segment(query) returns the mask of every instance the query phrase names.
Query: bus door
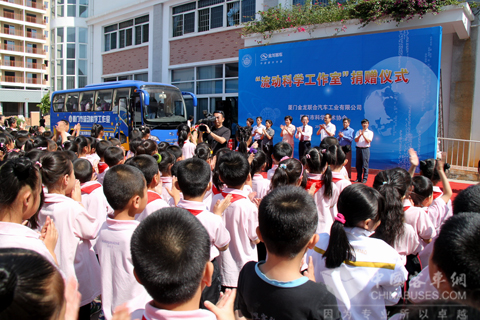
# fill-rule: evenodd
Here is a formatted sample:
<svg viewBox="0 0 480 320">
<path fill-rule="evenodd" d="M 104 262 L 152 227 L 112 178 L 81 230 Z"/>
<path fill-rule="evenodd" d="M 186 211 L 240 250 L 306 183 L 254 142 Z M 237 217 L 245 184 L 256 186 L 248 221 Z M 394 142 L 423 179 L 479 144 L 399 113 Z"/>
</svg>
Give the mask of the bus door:
<svg viewBox="0 0 480 320">
<path fill-rule="evenodd" d="M 113 100 L 114 102 L 112 110 L 115 115 L 118 115 L 118 120 L 116 124 L 115 131 L 115 137 L 117 137 L 128 151 L 128 138 L 131 131 L 132 123 L 132 117 L 130 111 L 131 97 L 131 93 L 132 89 L 127 87 L 128 88 L 120 88 L 114 89 L 114 96 Z"/>
</svg>

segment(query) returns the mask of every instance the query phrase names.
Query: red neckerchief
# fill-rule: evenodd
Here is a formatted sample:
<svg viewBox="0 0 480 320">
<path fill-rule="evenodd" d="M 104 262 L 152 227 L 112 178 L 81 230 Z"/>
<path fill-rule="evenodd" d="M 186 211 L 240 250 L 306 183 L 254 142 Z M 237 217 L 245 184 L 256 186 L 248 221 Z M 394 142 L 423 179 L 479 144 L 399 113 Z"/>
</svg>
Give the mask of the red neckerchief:
<svg viewBox="0 0 480 320">
<path fill-rule="evenodd" d="M 98 183 L 93 184 L 89 186 L 87 186 L 81 187 L 81 192 L 84 193 L 90 194 L 91 193 L 95 190 L 101 187 L 102 186 L 101 184 L 97 182 Z"/>
<path fill-rule="evenodd" d="M 149 204 L 154 201 L 157 200 L 162 199 L 160 195 L 155 192 L 148 192 L 148 204 Z"/>
<path fill-rule="evenodd" d="M 438 197 L 442 196 L 443 192 L 434 191 L 433 194 L 433 199 L 437 199 Z"/>
<path fill-rule="evenodd" d="M 336 183 L 337 182 L 345 179 L 340 178 L 336 178 L 332 177 L 332 182 Z"/>
<path fill-rule="evenodd" d="M 195 216 L 199 214 L 205 210 L 186 209 L 188 211 L 191 213 Z"/>
<path fill-rule="evenodd" d="M 213 183 L 212 185 L 212 191 L 214 195 L 221 193 L 216 187 Z"/>
<path fill-rule="evenodd" d="M 309 191 L 311 187 L 314 183 L 316 183 L 315 188 L 315 194 L 322 188 L 324 184 L 323 180 L 319 180 L 309 179 L 307 181 L 306 190 Z"/>
<path fill-rule="evenodd" d="M 410 208 L 411 208 L 411 206 L 407 206 L 403 208 L 404 213 L 405 212 Z"/>
<path fill-rule="evenodd" d="M 229 201 L 232 203 L 233 203 L 238 200 L 245 199 L 246 199 L 246 197 L 242 195 L 230 193 L 232 196 L 231 200 Z M 223 197 L 226 198 L 229 193 L 222 192 Z"/>
<path fill-rule="evenodd" d="M 106 163 L 100 162 L 99 161 L 98 166 L 99 173 L 103 173 L 108 167 L 108 165 Z"/>
</svg>

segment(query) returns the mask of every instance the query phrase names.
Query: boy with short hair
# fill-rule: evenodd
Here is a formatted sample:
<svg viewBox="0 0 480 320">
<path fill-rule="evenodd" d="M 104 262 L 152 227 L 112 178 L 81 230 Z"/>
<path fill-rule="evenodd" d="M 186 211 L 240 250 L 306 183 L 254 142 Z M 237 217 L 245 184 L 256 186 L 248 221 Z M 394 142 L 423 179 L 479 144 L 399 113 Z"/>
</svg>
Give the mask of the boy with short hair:
<svg viewBox="0 0 480 320">
<path fill-rule="evenodd" d="M 143 285 L 153 300 L 145 305 L 142 319 L 216 319 L 215 315 L 210 311 L 199 309 L 200 299 L 204 286 L 210 286 L 213 267 L 210 261 L 210 237 L 200 221 L 185 209 L 170 207 L 155 212 L 142 221 L 133 234 L 131 242 L 132 259 L 137 280 Z M 132 318 L 138 318 L 136 314 L 132 314 Z"/>
<path fill-rule="evenodd" d="M 313 249 L 319 237 L 315 232 L 317 227 L 318 217 L 314 199 L 303 188 L 290 186 L 276 188 L 264 197 L 259 207 L 257 234 L 266 247 L 267 253 L 267 261 L 255 262 L 248 262 L 243 268 L 239 276 L 237 297 L 238 305 L 242 315 L 249 319 L 256 319 L 261 315 L 268 319 L 336 319 L 340 318 L 335 296 L 331 294 L 323 283 L 316 283 L 300 273 L 303 257 L 308 249 Z"/>
<path fill-rule="evenodd" d="M 258 261 L 256 246 L 260 241 L 256 233 L 256 229 L 258 225 L 258 210 L 255 204 L 250 201 L 248 191 L 243 190 L 249 176 L 250 168 L 246 157 L 242 153 L 232 151 L 226 153 L 220 157 L 218 165 L 220 178 L 227 186 L 222 192 L 214 196 L 212 200 L 212 207 L 219 200 L 224 198 L 231 194 L 231 204 L 224 212 L 223 219 L 226 229 L 229 231 L 231 239 L 229 247 L 226 251 L 221 252 L 221 263 L 222 285 L 226 288 L 236 288 L 239 273 L 244 264 L 251 260 Z"/>
<path fill-rule="evenodd" d="M 291 145 L 286 142 L 280 142 L 276 144 L 275 144 L 273 148 L 272 156 L 273 164 L 272 168 L 267 172 L 267 179 L 271 180 L 277 168 L 280 161 L 285 157 L 291 158 L 293 154 L 293 149 Z"/>
<path fill-rule="evenodd" d="M 93 168 L 90 162 L 84 158 L 79 158 L 73 162 L 75 178 L 79 180 L 81 187 L 82 203 L 85 208 L 92 216 L 96 218 L 101 226 L 106 221 L 107 213 L 114 211 L 109 205 L 105 196 L 102 185 L 97 181 L 95 179 Z M 96 239 L 92 241 L 92 247 L 96 243 Z"/>
<path fill-rule="evenodd" d="M 198 218 L 208 232 L 210 239 L 210 260 L 214 267 L 212 285 L 204 290 L 202 294 L 201 307 L 203 307 L 203 301 L 208 300 L 213 303 L 217 303 L 220 293 L 221 279 L 219 265 L 216 258 L 220 255 L 220 251 L 227 250 L 230 240 L 230 235 L 223 223 L 221 215 L 216 215 L 209 211 L 203 201 L 205 194 L 211 187 L 210 177 L 211 173 L 210 166 L 203 160 L 196 158 L 192 158 L 178 162 L 177 179 L 175 185 L 183 194 L 183 199 L 178 202 L 177 207 L 184 208 Z"/>
<path fill-rule="evenodd" d="M 125 164 L 138 168 L 142 172 L 145 178 L 148 190 L 148 199 L 147 204 L 144 210 L 140 213 L 135 216 L 135 220 L 140 222 L 153 212 L 165 207 L 169 207 L 168 203 L 161 197 L 160 171 L 159 171 L 157 162 L 153 157 L 149 155 L 144 154 L 133 157 L 127 160 Z M 160 190 L 157 189 L 160 187 Z"/>
<path fill-rule="evenodd" d="M 119 164 L 123 164 L 125 161 L 125 157 L 124 152 L 120 147 L 112 146 L 107 148 L 104 152 L 104 160 L 107 167 L 103 172 L 98 174 L 97 178 L 100 183 L 103 184 L 104 177 L 106 172 L 112 167 Z"/>
<path fill-rule="evenodd" d="M 103 184 L 103 178 L 105 174 L 105 172 L 108 168 L 108 166 L 105 162 L 104 156 L 106 149 L 107 149 L 113 145 L 110 142 L 105 140 L 102 140 L 97 143 L 96 152 L 99 158 L 100 158 L 98 164 L 98 173 L 97 178 L 101 184 L 102 182 Z"/>
<path fill-rule="evenodd" d="M 130 305 L 130 307 L 142 307 L 149 298 L 144 289 L 135 279 L 130 248 L 130 242 L 134 231 L 140 223 L 134 219 L 136 214 L 142 212 L 147 202 L 147 189 L 145 180 L 141 171 L 132 166 L 122 165 L 116 165 L 106 172 L 104 183 L 104 192 L 109 203 L 114 210 L 114 214 L 108 216 L 99 233 L 96 247 L 101 268 L 102 288 L 102 300 L 103 308 L 106 319 L 111 319 L 114 308 L 134 298 L 144 297 L 143 301 L 138 301 L 138 305 Z"/>
<path fill-rule="evenodd" d="M 179 146 L 175 145 L 172 145 L 168 147 L 167 150 L 169 152 L 176 157 L 176 162 L 178 162 L 185 159 L 184 158 L 183 155 L 182 150 Z"/>
</svg>

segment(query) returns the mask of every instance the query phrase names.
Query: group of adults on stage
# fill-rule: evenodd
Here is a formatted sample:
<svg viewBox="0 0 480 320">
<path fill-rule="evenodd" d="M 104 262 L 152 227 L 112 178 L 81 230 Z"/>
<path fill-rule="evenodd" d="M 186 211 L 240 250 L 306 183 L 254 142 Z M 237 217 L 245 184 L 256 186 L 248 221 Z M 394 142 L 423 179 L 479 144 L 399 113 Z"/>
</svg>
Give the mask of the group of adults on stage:
<svg viewBox="0 0 480 320">
<path fill-rule="evenodd" d="M 332 122 L 332 115 L 327 113 L 323 118 L 324 124 L 320 125 L 315 135 L 320 136 L 319 145 L 325 137 L 334 137 L 338 139 L 340 145 L 346 154 L 348 161 L 345 167 L 348 172 L 349 178 L 351 178 L 352 143 L 355 141 L 356 154 L 356 164 L 357 178 L 355 182 L 367 183 L 368 175 L 371 143 L 373 139 L 373 133 L 369 128 L 369 122 L 366 118 L 361 121 L 362 128 L 355 133 L 354 129 L 350 127 L 351 121 L 349 118 L 343 118 L 343 128 L 337 132 L 336 126 Z M 309 118 L 306 114 L 300 118 L 302 125 L 295 127 L 292 117 L 288 115 L 284 118 L 285 124 L 280 125 L 282 141 L 289 143 L 294 150 L 295 140 L 298 140 L 298 152 L 300 159 L 312 147 L 313 131 L 313 127 L 309 125 Z M 264 126 L 262 117 L 256 117 L 256 126 L 252 118 L 248 118 L 246 122 L 247 127 L 252 127 L 252 132 L 249 146 L 255 143 L 266 152 L 269 159 L 273 148 L 273 138 L 275 134 L 272 121 L 267 119 Z M 226 117 L 222 111 L 215 111 L 214 114 L 216 120 L 213 127 L 207 129 L 205 140 L 211 144 L 214 155 L 221 147 L 226 147 L 231 133 L 229 129 L 222 125 Z M 200 138 L 203 142 L 203 137 L 201 134 Z"/>
</svg>

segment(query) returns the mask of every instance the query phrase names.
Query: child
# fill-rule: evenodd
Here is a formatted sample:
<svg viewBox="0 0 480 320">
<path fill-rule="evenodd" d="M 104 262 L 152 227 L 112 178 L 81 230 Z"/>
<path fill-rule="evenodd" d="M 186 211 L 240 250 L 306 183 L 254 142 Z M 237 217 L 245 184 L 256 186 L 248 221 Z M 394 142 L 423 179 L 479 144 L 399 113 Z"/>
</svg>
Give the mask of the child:
<svg viewBox="0 0 480 320">
<path fill-rule="evenodd" d="M 241 269 L 246 262 L 257 260 L 256 244 L 260 242 L 255 230 L 258 225 L 258 208 L 248 199 L 248 192 L 244 191 L 243 189 L 249 175 L 249 166 L 246 157 L 237 152 L 227 152 L 219 160 L 218 168 L 221 181 L 225 183 L 227 187 L 222 192 L 213 197 L 212 206 L 220 199 L 221 200 L 231 193 L 232 197 L 230 206 L 226 209 L 223 215 L 223 220 L 227 230 L 229 231 L 231 239 L 229 248 L 221 253 L 222 286 L 232 288 L 237 287 L 238 276 Z"/>
<path fill-rule="evenodd" d="M 306 180 L 303 166 L 300 161 L 294 158 L 287 158 L 279 163 L 276 171 L 271 180 L 270 189 L 271 190 L 281 186 L 285 186 L 289 185 L 306 187 Z"/>
<path fill-rule="evenodd" d="M 143 154 L 134 157 L 127 160 L 126 164 L 137 168 L 141 171 L 146 181 L 147 189 L 148 189 L 147 196 L 147 204 L 145 208 L 140 213 L 135 216 L 135 220 L 140 222 L 153 212 L 165 207 L 169 207 L 168 203 L 162 198 L 161 193 L 161 185 L 160 174 L 157 162 L 152 156 Z"/>
<path fill-rule="evenodd" d="M 273 165 L 271 169 L 267 171 L 267 179 L 271 180 L 274 174 L 279 162 L 283 160 L 285 158 L 291 158 L 293 154 L 293 149 L 291 145 L 285 142 L 280 142 L 276 144 L 275 144 L 273 148 L 272 157 Z"/>
<path fill-rule="evenodd" d="M 100 140 L 90 137 L 85 138 L 88 140 L 90 146 L 90 150 L 88 154 L 86 156 L 87 160 L 91 163 L 93 167 L 95 172 L 98 172 L 98 164 L 100 160 L 100 159 L 96 152 L 97 145 L 99 141 Z"/>
<path fill-rule="evenodd" d="M 98 171 L 98 175 L 102 175 L 102 178 L 106 172 L 104 171 L 108 169 L 108 165 L 105 163 L 104 154 L 107 148 L 111 147 L 112 145 L 109 141 L 103 140 L 99 141 L 98 141 L 97 145 L 96 152 L 99 158 L 98 165 L 97 163 Z"/>
<path fill-rule="evenodd" d="M 164 152 L 160 152 L 161 161 L 158 163 L 158 167 L 161 174 L 162 190 L 162 198 L 168 203 L 172 197 L 168 192 L 167 189 L 170 190 L 172 189 L 172 179 L 173 179 L 171 170 L 176 161 L 174 155 L 167 151 L 162 151 Z"/>
<path fill-rule="evenodd" d="M 149 155 L 153 155 L 158 153 L 158 148 L 156 143 L 152 140 L 144 140 L 136 147 L 135 151 L 136 155 L 145 154 Z"/>
<path fill-rule="evenodd" d="M 108 170 L 105 176 L 104 190 L 106 198 L 114 210 L 114 214 L 108 216 L 99 233 L 96 247 L 101 268 L 102 294 L 102 302 L 105 319 L 111 319 L 114 308 L 134 298 L 145 295 L 144 289 L 135 279 L 130 250 L 130 243 L 133 232 L 139 224 L 135 219 L 135 215 L 143 211 L 147 203 L 147 187 L 141 171 L 130 165 L 117 165 Z M 143 301 L 140 305 L 131 305 L 131 307 L 140 307 L 147 302 Z"/>
<path fill-rule="evenodd" d="M 82 136 L 77 136 L 75 139 L 75 143 L 77 144 L 78 148 L 78 158 L 87 158 L 87 156 L 90 152 L 90 144 L 86 137 Z"/>
<path fill-rule="evenodd" d="M 266 159 L 267 161 L 266 155 L 262 150 L 258 150 L 253 159 L 250 165 L 251 169 L 252 183 L 252 188 L 253 192 L 256 192 L 256 198 L 262 199 L 268 192 L 270 188 L 270 180 L 264 178 L 261 172 L 263 172 L 266 166 Z"/>
<path fill-rule="evenodd" d="M 146 218 L 137 228 L 132 236 L 131 245 L 132 259 L 137 280 L 143 285 L 153 300 L 145 305 L 143 319 L 216 319 L 212 312 L 199 309 L 201 294 L 205 286 L 210 286 L 213 267 L 210 261 L 210 239 L 208 233 L 198 219 L 184 209 L 171 207 L 162 209 Z M 132 314 L 132 318 L 141 318 Z"/>
<path fill-rule="evenodd" d="M 81 199 L 83 205 L 90 215 L 96 218 L 100 226 L 106 221 L 107 213 L 113 211 L 109 205 L 105 197 L 103 187 L 99 182 L 95 180 L 95 175 L 90 162 L 86 159 L 78 159 L 73 162 L 75 177 L 80 182 L 81 190 Z M 93 246 L 96 241 L 92 241 Z"/>
<path fill-rule="evenodd" d="M 196 145 L 190 141 L 191 134 L 190 131 L 190 127 L 185 124 L 181 124 L 177 127 L 178 145 L 181 149 L 183 155 L 183 159 L 187 159 L 192 158 L 195 152 Z"/>
<path fill-rule="evenodd" d="M 328 148 L 329 159 L 328 160 L 330 167 L 332 171 L 332 180 L 337 187 L 340 193 L 344 190 L 343 189 L 351 184 L 350 180 L 342 172 L 346 165 L 347 165 L 348 161 L 342 148 L 338 145 L 333 145 Z"/>
<path fill-rule="evenodd" d="M 214 267 L 211 287 L 205 288 L 202 294 L 201 305 L 203 309 L 203 303 L 206 299 L 213 303 L 217 302 L 220 295 L 221 278 L 219 266 L 217 258 L 221 251 L 227 250 L 230 240 L 230 235 L 223 223 L 222 219 L 223 207 L 218 214 L 213 214 L 208 210 L 203 202 L 204 197 L 206 193 L 211 187 L 210 177 L 211 173 L 209 165 L 205 161 L 195 158 L 191 158 L 178 163 L 177 177 L 178 181 L 176 183 L 177 187 L 183 194 L 183 198 L 176 206 L 187 210 L 199 219 L 206 229 L 210 238 L 210 260 Z"/>
<path fill-rule="evenodd" d="M 339 196 L 339 190 L 332 180 L 332 173 L 327 160 L 333 157 L 327 149 L 321 149 L 316 147 L 309 150 L 305 153 L 306 170 L 308 170 L 307 179 L 306 190 L 310 190 L 315 184 L 314 191 L 314 197 L 317 207 L 319 219 L 319 223 L 317 227 L 317 233 L 329 232 L 337 212 L 336 204 Z"/>
<path fill-rule="evenodd" d="M 108 167 L 101 173 L 99 173 L 97 178 L 99 183 L 103 184 L 104 177 L 107 171 L 112 167 L 119 164 L 123 164 L 125 162 L 125 158 L 124 151 L 119 147 L 115 146 L 111 146 L 106 149 L 104 153 L 104 157 L 105 163 Z"/>
<path fill-rule="evenodd" d="M 104 128 L 102 125 L 95 123 L 92 125 L 91 132 L 91 137 L 99 141 L 103 139 L 104 132 Z"/>
<path fill-rule="evenodd" d="M 182 149 L 178 146 L 172 145 L 168 147 L 167 150 L 169 152 L 173 155 L 175 156 L 175 161 L 178 162 L 184 159 Z"/>
<path fill-rule="evenodd" d="M 80 183 L 75 180 L 73 165 L 63 152 L 47 153 L 41 160 L 42 183 L 48 188 L 48 192 L 45 196 L 45 202 L 39 213 L 39 223 L 44 224 L 48 217 L 53 220 L 58 230 L 60 240 L 55 250 L 60 269 L 64 272 L 67 278 L 74 277 L 78 280 L 80 292 L 82 296 L 79 320 L 89 319 L 90 313 L 90 304 L 101 292 L 100 281 L 100 268 L 96 257 L 91 245 L 90 241 L 96 238 L 100 226 L 95 218 L 91 216 L 81 204 L 81 196 Z"/>
<path fill-rule="evenodd" d="M 238 143 L 238 146 L 236 150 L 237 151 L 247 156 L 248 156 L 249 149 L 248 146 L 249 146 L 248 142 L 251 140 L 252 136 L 252 129 L 248 127 L 243 127 L 239 126 L 237 129 L 236 134 L 236 139 Z"/>
<path fill-rule="evenodd" d="M 22 248 L 32 250 L 38 252 L 51 262 L 56 264 L 55 248 L 57 241 L 58 233 L 53 222 L 48 218 L 40 234 L 21 224 L 26 220 L 30 219 L 39 209 L 41 202 L 42 187 L 41 182 L 41 175 L 38 170 L 28 158 L 22 157 L 6 161 L 0 168 L 0 247 Z"/>
<path fill-rule="evenodd" d="M 318 282 L 325 283 L 335 295 L 343 318 L 362 319 L 366 309 L 372 319 L 387 319 L 385 305 L 392 305 L 397 303 L 401 295 L 401 285 L 407 278 L 407 273 L 397 252 L 390 246 L 383 241 L 369 237 L 379 225 L 384 215 L 384 200 L 379 192 L 363 184 L 355 184 L 345 188 L 338 198 L 338 208 L 339 212 L 331 228 L 330 234 L 320 234 L 320 238 L 314 249 L 309 251 L 308 255 L 312 257 L 315 268 L 315 277 Z"/>
<path fill-rule="evenodd" d="M 381 171 L 376 176 L 372 187 L 381 193 L 385 200 L 385 215 L 380 225 L 376 230 L 372 237 L 383 240 L 397 251 L 401 257 L 403 264 L 407 264 L 407 256 L 417 254 L 421 248 L 419 246 L 420 242 L 414 228 L 409 224 L 405 223 L 405 217 L 403 209 L 403 201 L 409 194 L 411 183 L 411 178 L 405 170 L 406 169 L 397 168 L 389 170 Z"/>
<path fill-rule="evenodd" d="M 238 304 L 242 315 L 249 319 L 256 319 L 256 315 L 264 315 L 270 319 L 323 319 L 327 313 L 331 315 L 331 319 L 337 319 L 339 315 L 335 296 L 331 294 L 323 283 L 316 283 L 300 273 L 303 256 L 308 249 L 313 249 L 319 237 L 315 233 L 318 221 L 315 204 L 311 196 L 302 188 L 290 186 L 275 188 L 261 201 L 259 208 L 259 225 L 256 232 L 267 249 L 267 261 L 253 262 L 248 262 L 241 271 L 238 282 Z"/>
</svg>

